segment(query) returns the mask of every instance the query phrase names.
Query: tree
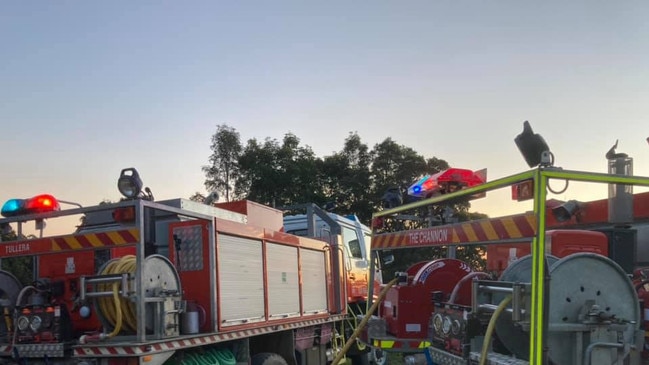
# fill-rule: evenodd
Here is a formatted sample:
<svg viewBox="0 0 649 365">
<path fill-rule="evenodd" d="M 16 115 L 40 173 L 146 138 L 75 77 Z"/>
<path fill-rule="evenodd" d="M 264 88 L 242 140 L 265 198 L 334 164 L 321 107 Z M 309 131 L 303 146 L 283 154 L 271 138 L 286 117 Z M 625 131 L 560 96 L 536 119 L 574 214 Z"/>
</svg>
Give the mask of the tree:
<svg viewBox="0 0 649 365">
<path fill-rule="evenodd" d="M 276 199 L 276 192 L 281 184 L 276 160 L 279 147 L 277 140 L 268 138 L 261 144 L 255 138 L 248 140 L 239 159 L 239 175 L 235 185 L 235 192 L 239 195 L 245 196 L 248 199 L 256 202 L 273 206 Z"/>
<path fill-rule="evenodd" d="M 217 126 L 217 130 L 211 139 L 211 147 L 212 153 L 209 159 L 210 165 L 203 166 L 202 170 L 206 175 L 205 185 L 208 191 L 213 191 L 224 194 L 226 201 L 230 201 L 230 194 L 233 189 L 239 173 L 239 166 L 238 161 L 242 151 L 242 147 L 239 133 L 233 128 L 224 124 Z"/>
<path fill-rule="evenodd" d="M 320 179 L 320 174 L 322 161 L 317 158 L 309 146 L 300 146 L 300 140 L 293 133 L 287 133 L 280 145 L 278 140 L 267 138 L 262 145 L 255 139 L 249 139 L 239 159 L 239 173 L 235 188 L 236 193 L 254 201 L 276 207 L 309 202 L 319 204 L 323 201 L 323 197 Z"/>
<path fill-rule="evenodd" d="M 309 203 L 321 204 L 323 199 L 322 186 L 320 175 L 322 160 L 316 157 L 310 146 L 300 146 L 300 139 L 292 133 L 287 133 L 284 137 L 279 151 L 277 160 L 279 169 L 281 176 L 281 180 L 284 184 L 283 189 L 282 204 L 287 205 Z"/>
<path fill-rule="evenodd" d="M 33 269 L 34 261 L 32 256 L 21 256 L 19 257 L 11 257 L 2 259 L 1 264 L 2 269 L 12 274 L 24 285 L 31 285 L 34 280 L 34 273 Z M 4 242 L 9 241 L 14 241 L 18 239 L 16 232 L 7 224 L 6 226 L 0 228 L 0 241 Z M 32 236 L 33 237 L 21 237 L 21 239 L 30 238 L 36 238 Z"/>
<path fill-rule="evenodd" d="M 355 214 L 368 225 L 373 212 L 380 208 L 382 198 L 387 189 L 396 188 L 396 192 L 403 198 L 408 187 L 425 175 L 431 175 L 450 167 L 446 161 L 435 157 L 427 159 L 411 148 L 397 143 L 389 137 L 375 145 L 371 151 L 356 132 L 349 133 L 342 150 L 322 159 L 317 157 L 309 146 L 302 146 L 298 137 L 290 132 L 285 134 L 281 142 L 268 137 L 261 142 L 251 138 L 241 150 L 236 163 L 236 174 L 231 175 L 234 182 L 234 195 L 275 207 L 279 207 L 309 202 L 322 205 L 327 202 L 336 202 L 335 212 L 339 214 Z M 395 265 L 387 269 L 393 272 L 397 268 L 404 270 L 413 263 L 423 259 L 432 259 L 446 256 L 446 249 L 441 247 L 395 251 Z M 418 219 L 411 221 L 409 229 L 431 224 L 431 217 L 437 218 L 445 207 L 430 211 L 424 207 L 411 212 Z M 479 267 L 484 253 L 481 247 L 469 247 L 458 250 L 458 255 Z M 468 203 L 450 205 L 457 219 L 464 219 L 471 215 Z M 228 134 L 238 134 L 233 129 L 227 128 Z M 194 194 L 196 200 L 202 197 L 198 194 Z"/>
<path fill-rule="evenodd" d="M 371 159 L 368 146 L 362 142 L 360 137 L 356 132 L 350 133 L 344 143 L 343 150 L 323 159 L 322 171 L 323 191 L 327 199 L 336 203 L 336 211 L 341 214 L 355 214 L 363 221 L 368 222 L 371 217 L 373 205 L 370 191 L 371 179 L 370 169 Z"/>
<path fill-rule="evenodd" d="M 450 167 L 447 161 L 433 157 L 426 160 L 426 170 L 428 174 L 433 174 L 447 169 Z"/>
<path fill-rule="evenodd" d="M 375 202 L 379 203 L 386 190 L 390 188 L 398 188 L 402 193 L 413 183 L 427 173 L 433 173 L 438 171 L 427 171 L 427 164 L 425 158 L 411 148 L 398 144 L 390 138 L 386 138 L 384 141 L 374 146 L 371 152 L 372 160 L 371 171 L 372 187 L 372 195 Z M 380 206 L 376 203 L 375 209 Z"/>
</svg>

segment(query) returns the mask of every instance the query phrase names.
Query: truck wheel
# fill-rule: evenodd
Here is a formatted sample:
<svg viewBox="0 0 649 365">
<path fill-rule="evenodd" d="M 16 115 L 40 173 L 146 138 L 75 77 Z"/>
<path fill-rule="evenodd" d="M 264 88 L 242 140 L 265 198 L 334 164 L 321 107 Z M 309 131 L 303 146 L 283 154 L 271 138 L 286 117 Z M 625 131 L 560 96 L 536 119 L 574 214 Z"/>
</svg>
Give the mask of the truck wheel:
<svg viewBox="0 0 649 365">
<path fill-rule="evenodd" d="M 348 356 L 348 357 L 351 361 L 351 365 L 370 365 L 370 358 L 369 353 L 360 353 L 362 354 L 352 355 Z"/>
<path fill-rule="evenodd" d="M 253 356 L 251 360 L 251 365 L 288 365 L 285 359 L 278 354 L 266 352 L 267 353 L 260 353 Z"/>
</svg>

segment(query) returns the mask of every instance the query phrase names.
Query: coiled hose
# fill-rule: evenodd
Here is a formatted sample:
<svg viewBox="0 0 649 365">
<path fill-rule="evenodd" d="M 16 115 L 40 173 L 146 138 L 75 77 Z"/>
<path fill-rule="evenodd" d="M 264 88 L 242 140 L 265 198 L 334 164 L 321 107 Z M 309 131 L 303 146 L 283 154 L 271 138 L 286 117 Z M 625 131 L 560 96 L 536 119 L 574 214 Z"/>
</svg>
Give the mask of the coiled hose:
<svg viewBox="0 0 649 365">
<path fill-rule="evenodd" d="M 179 363 L 182 365 L 236 365 L 236 359 L 233 353 L 228 349 L 219 349 L 213 348 L 203 352 L 192 352 L 186 353 L 184 359 Z M 172 362 L 168 361 L 164 364 L 172 364 Z"/>
<path fill-rule="evenodd" d="M 133 303 L 126 298 L 119 296 L 119 282 L 105 283 L 97 284 L 100 291 L 112 291 L 112 297 L 101 297 L 97 299 L 98 310 L 103 316 L 106 321 L 113 327 L 113 331 L 106 336 L 110 338 L 118 334 L 123 327 L 127 330 L 132 332 L 136 331 L 137 323 L 136 312 Z M 136 259 L 134 255 L 127 255 L 118 259 L 114 259 L 108 262 L 104 268 L 99 274 L 101 275 L 126 274 L 134 274 L 136 267 Z M 122 288 L 123 291 L 128 288 Z"/>
<path fill-rule="evenodd" d="M 233 353 L 228 349 L 224 349 L 220 350 L 212 349 L 211 351 L 213 352 L 215 356 L 218 360 L 220 365 L 235 365 L 236 363 L 236 359 Z"/>
</svg>

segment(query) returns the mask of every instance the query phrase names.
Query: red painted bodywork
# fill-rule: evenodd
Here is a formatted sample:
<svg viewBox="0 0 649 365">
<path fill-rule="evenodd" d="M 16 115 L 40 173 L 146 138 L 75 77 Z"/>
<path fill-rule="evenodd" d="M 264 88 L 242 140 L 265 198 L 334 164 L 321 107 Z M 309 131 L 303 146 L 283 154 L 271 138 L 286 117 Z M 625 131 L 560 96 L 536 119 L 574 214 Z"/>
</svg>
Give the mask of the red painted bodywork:
<svg viewBox="0 0 649 365">
<path fill-rule="evenodd" d="M 65 304 L 69 311 L 74 331 L 79 333 L 100 330 L 101 326 L 94 309 L 89 318 L 82 318 L 79 314 L 79 307 L 75 305 L 74 300 L 79 296 L 80 290 L 79 284 L 81 276 L 91 276 L 96 275 L 99 269 L 96 265 L 95 255 L 97 251 L 81 251 L 51 254 L 44 254 L 38 257 L 38 266 L 39 278 L 49 279 L 52 283 L 61 282 L 63 285 L 63 294 L 57 298 L 57 302 Z M 109 249 L 110 258 L 116 258 L 131 254 L 135 255 L 135 247 L 121 247 Z"/>
<path fill-rule="evenodd" d="M 563 257 L 574 253 L 583 252 L 591 252 L 600 254 L 606 256 L 608 255 L 608 238 L 604 233 L 584 230 L 565 230 L 552 230 L 546 232 L 546 249 L 549 254 L 558 257 Z M 531 253 L 530 246 L 530 242 L 520 243 L 489 245 L 487 247 L 487 271 L 500 273 L 513 261 Z"/>
<path fill-rule="evenodd" d="M 275 231 L 283 231 L 283 215 L 282 211 L 248 200 L 242 200 L 236 201 L 218 203 L 214 206 L 242 214 L 247 215 L 247 222 L 249 225 L 269 229 Z"/>
<path fill-rule="evenodd" d="M 178 271 L 182 283 L 183 295 L 185 299 L 198 305 L 205 310 L 205 320 L 200 328 L 200 332 L 209 332 L 252 329 L 268 323 L 282 324 L 327 316 L 331 313 L 346 313 L 346 304 L 344 293 L 340 292 L 341 303 L 335 303 L 334 288 L 333 281 L 335 277 L 344 278 L 344 270 L 341 263 L 341 273 L 337 276 L 332 274 L 331 255 L 327 255 L 326 266 L 327 270 L 326 274 L 329 312 L 316 315 L 308 315 L 302 312 L 302 305 L 300 305 L 300 316 L 283 319 L 273 319 L 269 317 L 267 306 L 265 318 L 260 322 L 222 327 L 220 323 L 216 324 L 215 328 L 211 328 L 213 321 L 212 310 L 215 305 L 218 317 L 220 313 L 220 290 L 216 286 L 216 303 L 212 303 L 210 299 L 210 291 L 216 284 L 211 281 L 209 253 L 209 234 L 207 222 L 197 221 L 189 221 L 169 224 L 169 242 L 173 242 L 173 228 L 183 226 L 202 225 L 203 263 L 201 270 L 187 271 Z M 280 243 L 284 245 L 314 249 L 331 253 L 319 240 L 291 235 L 284 233 L 225 220 L 215 219 L 216 235 L 223 234 L 253 239 L 262 240 L 263 259 L 266 260 L 265 247 L 266 242 Z M 171 262 L 177 265 L 177 259 L 172 244 L 169 245 L 169 257 Z M 216 282 L 219 282 L 219 256 L 214 258 L 216 274 Z M 265 302 L 268 303 L 268 293 L 265 292 Z M 336 307 L 343 308 L 338 312 L 334 311 Z M 342 290 L 344 286 L 341 281 L 339 286 Z M 299 272 L 300 282 L 304 280 Z M 342 257 L 338 257 L 339 261 L 342 262 Z M 217 248 L 219 244 L 218 238 L 216 244 Z M 264 272 L 264 282 L 267 279 Z"/>
<path fill-rule="evenodd" d="M 417 263 L 407 270 L 409 276 L 407 284 L 390 288 L 382 305 L 382 315 L 386 322 L 388 332 L 398 338 L 428 338 L 428 321 L 434 311 L 433 292 L 442 292 L 442 301 L 447 301 L 453 290 L 460 280 L 472 272 L 469 266 L 460 260 L 452 259 L 439 259 L 433 261 Z M 471 280 L 461 284 L 460 293 L 456 301 L 457 304 L 471 305 Z M 415 273 L 412 277 L 410 273 Z"/>
</svg>

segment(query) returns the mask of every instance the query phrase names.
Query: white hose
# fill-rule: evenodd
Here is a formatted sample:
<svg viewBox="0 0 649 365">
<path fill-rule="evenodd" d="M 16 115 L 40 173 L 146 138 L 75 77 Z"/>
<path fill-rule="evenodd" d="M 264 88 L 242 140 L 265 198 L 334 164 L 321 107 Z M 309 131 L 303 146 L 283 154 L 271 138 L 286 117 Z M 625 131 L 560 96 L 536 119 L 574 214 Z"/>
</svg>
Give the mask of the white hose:
<svg viewBox="0 0 649 365">
<path fill-rule="evenodd" d="M 461 285 L 468 280 L 478 276 L 490 276 L 489 274 L 482 272 L 473 272 L 464 276 L 455 286 L 452 292 L 448 302 L 452 304 L 454 303 L 457 296 L 459 292 Z"/>
</svg>

